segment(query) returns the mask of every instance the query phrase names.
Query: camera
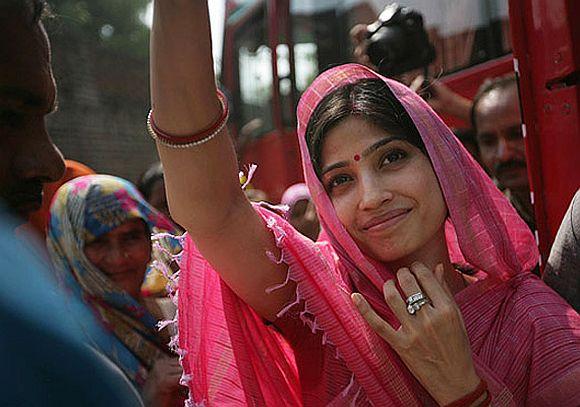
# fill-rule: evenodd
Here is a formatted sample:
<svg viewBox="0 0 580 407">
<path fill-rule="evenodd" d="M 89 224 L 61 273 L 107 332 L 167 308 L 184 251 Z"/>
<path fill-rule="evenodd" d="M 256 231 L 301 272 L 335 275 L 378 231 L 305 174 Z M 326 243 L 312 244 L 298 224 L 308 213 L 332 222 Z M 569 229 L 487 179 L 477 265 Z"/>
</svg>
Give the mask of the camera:
<svg viewBox="0 0 580 407">
<path fill-rule="evenodd" d="M 424 28 L 422 15 L 418 12 L 406 7 L 401 7 L 396 3 L 392 3 L 383 10 L 376 21 L 367 27 L 368 33 L 367 39 L 368 43 L 367 53 L 371 61 L 383 76 L 396 76 L 415 69 L 427 67 L 435 58 L 436 54 L 434 46 L 430 43 L 427 33 Z"/>
</svg>

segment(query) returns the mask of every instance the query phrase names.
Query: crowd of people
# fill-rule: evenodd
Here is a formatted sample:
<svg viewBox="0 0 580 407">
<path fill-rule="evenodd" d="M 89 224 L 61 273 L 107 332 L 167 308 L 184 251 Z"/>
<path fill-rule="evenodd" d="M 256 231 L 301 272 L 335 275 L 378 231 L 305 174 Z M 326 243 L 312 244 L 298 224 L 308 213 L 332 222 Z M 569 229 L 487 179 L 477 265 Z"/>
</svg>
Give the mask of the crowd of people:
<svg viewBox="0 0 580 407">
<path fill-rule="evenodd" d="M 215 86 L 207 1 L 155 1 L 151 43 L 151 107 L 148 128 L 161 157 L 135 182 L 96 172 L 80 163 L 64 159 L 46 131 L 45 117 L 56 109 L 58 91 L 52 74 L 50 45 L 42 20 L 47 6 L 43 0 L 5 0 L 0 3 L 0 217 L 0 337 L 2 405 L 162 406 L 194 405 L 217 406 L 438 406 L 580 406 L 580 289 L 580 190 L 570 203 L 541 280 L 516 79 L 513 74 L 485 81 L 472 101 L 455 94 L 441 83 L 432 83 L 428 101 L 413 87 L 380 75 L 370 65 L 359 29 L 353 29 L 356 62 L 324 70 L 304 92 L 298 105 L 296 122 L 305 182 L 289 186 L 279 202 L 269 202 L 265 194 L 240 178 L 235 148 L 227 132 L 228 100 Z M 457 137 L 438 116 L 453 113 L 474 126 Z"/>
</svg>

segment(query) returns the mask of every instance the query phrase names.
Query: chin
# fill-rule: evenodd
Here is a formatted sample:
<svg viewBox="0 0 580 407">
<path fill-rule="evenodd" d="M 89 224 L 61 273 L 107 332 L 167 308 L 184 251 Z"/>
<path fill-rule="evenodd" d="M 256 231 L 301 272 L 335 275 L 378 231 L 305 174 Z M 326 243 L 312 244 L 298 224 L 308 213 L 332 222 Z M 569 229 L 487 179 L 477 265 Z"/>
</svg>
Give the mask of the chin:
<svg viewBox="0 0 580 407">
<path fill-rule="evenodd" d="M 387 240 L 386 242 L 379 246 L 375 244 L 367 246 L 363 245 L 359 245 L 364 254 L 368 256 L 377 261 L 384 263 L 388 263 L 397 262 L 402 260 L 412 254 L 414 250 L 411 250 L 407 247 L 403 247 L 398 244 L 393 244 Z"/>
</svg>

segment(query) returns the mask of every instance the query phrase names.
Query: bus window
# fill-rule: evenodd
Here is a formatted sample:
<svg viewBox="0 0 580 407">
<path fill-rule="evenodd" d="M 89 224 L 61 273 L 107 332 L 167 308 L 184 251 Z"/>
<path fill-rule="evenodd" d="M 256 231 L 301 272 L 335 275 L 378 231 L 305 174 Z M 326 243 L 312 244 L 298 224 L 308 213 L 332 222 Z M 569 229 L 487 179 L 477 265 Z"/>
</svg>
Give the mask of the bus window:
<svg viewBox="0 0 580 407">
<path fill-rule="evenodd" d="M 252 138 L 258 137 L 279 127 L 277 120 L 281 119 L 282 126 L 289 129 L 295 127 L 295 112 L 297 99 L 316 75 L 331 66 L 353 61 L 353 45 L 350 35 L 351 28 L 357 24 L 371 24 L 391 1 L 382 0 L 227 0 L 228 12 L 221 77 L 233 97 L 235 109 L 233 117 L 234 127 L 238 130 L 248 123 L 259 121 L 260 125 L 252 127 Z M 422 14 L 425 28 L 436 50 L 436 58 L 429 68 L 429 75 L 436 78 L 511 53 L 507 0 L 399 0 L 398 5 L 411 8 Z M 272 44 L 276 44 L 277 64 L 277 76 L 272 69 Z M 278 14 L 273 18 L 269 13 L 275 5 Z M 277 38 L 272 38 L 272 32 L 277 32 Z M 279 106 L 278 113 L 274 106 Z"/>
</svg>

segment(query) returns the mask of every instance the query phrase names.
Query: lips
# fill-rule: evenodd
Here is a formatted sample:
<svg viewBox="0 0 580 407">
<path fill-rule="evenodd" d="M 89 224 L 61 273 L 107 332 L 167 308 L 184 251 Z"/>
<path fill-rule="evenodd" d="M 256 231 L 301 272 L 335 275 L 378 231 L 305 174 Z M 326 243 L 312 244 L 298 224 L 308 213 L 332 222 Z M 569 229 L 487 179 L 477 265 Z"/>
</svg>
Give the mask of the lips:
<svg viewBox="0 0 580 407">
<path fill-rule="evenodd" d="M 378 216 L 373 217 L 362 224 L 363 231 L 368 232 L 380 229 L 388 228 L 388 227 L 392 226 L 405 218 L 405 216 L 412 210 L 409 208 L 399 208 L 387 212 Z"/>
</svg>

